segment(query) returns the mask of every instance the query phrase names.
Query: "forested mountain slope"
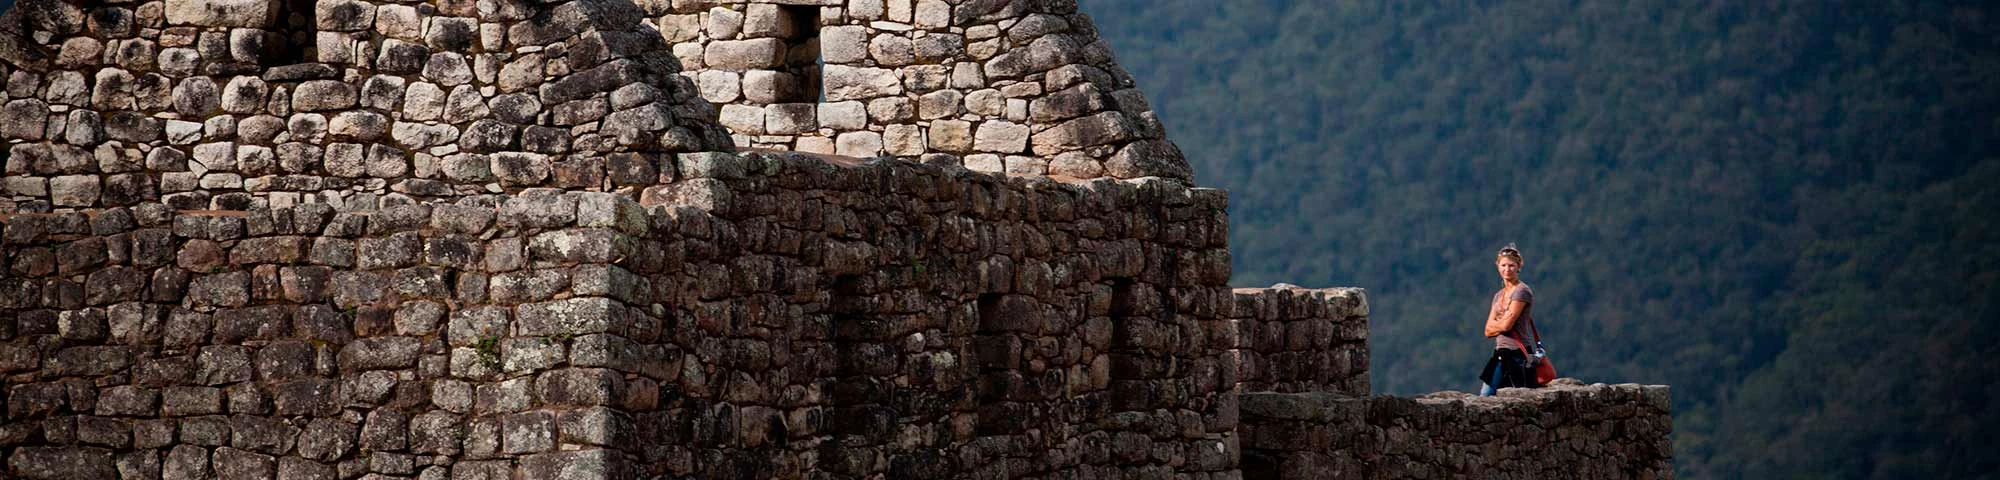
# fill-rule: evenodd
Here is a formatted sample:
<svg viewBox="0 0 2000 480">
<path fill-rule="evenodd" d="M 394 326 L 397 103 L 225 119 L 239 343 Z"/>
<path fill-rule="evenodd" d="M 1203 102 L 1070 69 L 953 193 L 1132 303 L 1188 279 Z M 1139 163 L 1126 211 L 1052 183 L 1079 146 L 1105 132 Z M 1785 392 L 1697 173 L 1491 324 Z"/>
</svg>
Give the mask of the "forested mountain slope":
<svg viewBox="0 0 2000 480">
<path fill-rule="evenodd" d="M 1689 478 L 1993 478 L 2000 465 L 1983 438 L 2000 426 L 2000 376 L 1993 362 L 2000 345 L 2000 96 L 2000 7 L 1987 2 L 1568 0 L 1405 2 L 1248 0 L 1083 0 L 1082 5 L 1134 75 L 1197 170 L 1197 182 L 1231 190 L 1236 284 L 1362 285 L 1372 290 L 1374 385 L 1390 394 L 1476 388 L 1475 372 L 1491 345 L 1478 335 L 1487 297 L 1498 286 L 1491 253 L 1511 240 L 1523 246 L 1543 332 L 1565 373 L 1591 381 L 1673 384 L 1679 471 Z"/>
</svg>

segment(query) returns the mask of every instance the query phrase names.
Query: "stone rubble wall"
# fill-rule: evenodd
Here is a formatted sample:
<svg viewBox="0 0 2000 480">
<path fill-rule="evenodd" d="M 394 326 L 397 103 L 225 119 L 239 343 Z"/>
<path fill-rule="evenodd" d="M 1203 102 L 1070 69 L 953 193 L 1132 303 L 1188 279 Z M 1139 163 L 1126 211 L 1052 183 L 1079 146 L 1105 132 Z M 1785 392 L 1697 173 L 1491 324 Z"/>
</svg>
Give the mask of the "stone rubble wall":
<svg viewBox="0 0 2000 480">
<path fill-rule="evenodd" d="M 1243 477 L 1265 479 L 1367 478 L 1374 479 L 1467 478 L 1524 479 L 1671 479 L 1673 474 L 1669 389 L 1665 386 L 1582 384 L 1572 379 L 1559 379 L 1556 386 L 1534 389 L 1502 389 L 1497 397 L 1478 397 L 1456 391 L 1411 398 L 1389 397 L 1356 397 L 1325 393 L 1294 394 L 1250 393 L 1242 396 Z"/>
<path fill-rule="evenodd" d="M 0 18 L 0 75 L 8 82 L 0 96 L 0 137 L 8 141 L 0 212 L 43 212 L 163 203 L 178 209 L 244 210 L 254 206 L 283 207 L 299 203 L 396 204 L 541 187 L 612 191 L 673 181 L 671 153 L 732 149 L 727 132 L 715 123 L 716 112 L 680 73 L 670 47 L 637 6 L 625 0 L 580 0 L 531 3 L 525 0 L 165 0 L 137 1 L 23 0 Z"/>
<path fill-rule="evenodd" d="M 673 181 L 671 153 L 732 150 L 737 145 L 853 156 L 921 156 L 982 171 L 1078 178 L 1191 178 L 1191 171 L 1134 84 L 1071 1 L 817 0 L 780 2 L 627 0 L 313 0 L 158 0 L 146 1 L 24 0 L 0 20 L 0 138 L 7 141 L 0 211 L 33 213 L 162 202 L 179 209 L 237 210 L 302 203 L 404 203 L 543 187 L 614 192 Z"/>
<path fill-rule="evenodd" d="M 986 175 L 956 167 L 884 161 L 849 169 L 797 154 L 687 155 L 681 182 L 646 191 L 647 204 L 677 205 L 674 234 L 641 247 L 628 266 L 666 308 L 677 335 L 669 348 L 683 352 L 678 396 L 633 413 L 642 437 L 653 439 L 635 461 L 647 472 L 715 478 L 789 478 L 800 476 L 915 478 L 1226 478 L 1235 471 L 1234 405 L 1225 345 L 1203 328 L 1229 306 L 1224 193 L 1157 179 L 1135 182 L 1101 180 L 1082 185 Z"/>
<path fill-rule="evenodd" d="M 1192 172 L 1129 74 L 1115 64 L 1111 51 L 1073 0 L 806 0 L 784 1 L 744 0 L 680 1 L 641 2 L 706 100 L 720 106 L 719 121 L 736 135 L 737 145 L 858 157 L 954 154 L 971 170 L 1080 178 L 1157 176 L 1190 180 Z"/>
<path fill-rule="evenodd" d="M 1326 392 L 1355 396 L 1366 396 L 1371 392 L 1368 374 L 1368 308 L 1363 289 L 1352 288 L 1305 289 L 1286 286 L 1264 289 L 1234 289 L 1232 314 L 1221 326 L 1231 329 L 1224 337 L 1235 340 L 1231 350 L 1237 370 L 1236 383 L 1240 392 Z"/>
<path fill-rule="evenodd" d="M 82 212 L 18 215 L 5 221 L 6 274 L 0 285 L 0 371 L 6 375 L 6 418 L 0 440 L 9 478 L 352 478 L 370 473 L 378 478 L 470 479 L 624 477 L 605 473 L 618 460 L 603 448 L 633 442 L 624 407 L 644 399 L 645 379 L 628 379 L 610 368 L 614 341 L 603 324 L 611 308 L 609 259 L 578 254 L 574 239 L 600 237 L 608 224 L 602 209 L 547 215 L 541 208 L 556 197 L 520 197 L 495 206 L 496 198 L 479 197 L 457 205 L 417 205 L 343 213 L 319 203 L 220 215 L 176 212 L 158 202 Z M 577 199 L 601 207 L 609 193 Z"/>
<path fill-rule="evenodd" d="M 687 180 L 647 191 L 650 207 L 613 193 L 545 190 L 339 212 L 324 203 L 212 213 L 180 212 L 160 203 L 5 218 L 0 242 L 7 252 L 0 287 L 0 370 L 6 379 L 0 446 L 10 476 L 22 478 L 351 478 L 365 474 L 432 479 L 699 477 L 704 478 L 951 478 L 1234 478 L 1238 459 L 1230 343 L 1213 333 L 1231 307 L 1223 192 L 1161 180 L 1075 184 L 978 174 L 959 167 L 885 161 L 848 169 L 795 154 L 688 154 L 677 158 Z"/>
</svg>

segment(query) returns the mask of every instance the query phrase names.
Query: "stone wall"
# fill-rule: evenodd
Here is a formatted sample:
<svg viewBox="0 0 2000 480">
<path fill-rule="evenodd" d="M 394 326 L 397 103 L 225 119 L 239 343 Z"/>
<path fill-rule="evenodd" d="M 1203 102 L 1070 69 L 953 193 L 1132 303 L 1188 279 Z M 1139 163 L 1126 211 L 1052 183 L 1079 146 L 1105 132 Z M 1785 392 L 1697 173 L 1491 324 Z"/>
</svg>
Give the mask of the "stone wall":
<svg viewBox="0 0 2000 480">
<path fill-rule="evenodd" d="M 0 443 L 11 475 L 27 478 L 224 476 L 326 478 L 372 473 L 427 478 L 625 478 L 629 476 L 895 478 L 1228 475 L 1236 469 L 1235 407 L 1228 343 L 1211 333 L 1230 307 L 1222 193 L 1161 180 L 1074 185 L 893 161 L 847 169 L 798 155 L 681 155 L 684 181 L 648 192 L 650 207 L 610 193 L 546 190 L 342 212 L 321 203 L 214 213 L 178 212 L 160 204 L 8 217 L 0 241 L 8 253 L 0 289 L 0 371 L 7 375 L 5 428 Z"/>
<path fill-rule="evenodd" d="M 673 181 L 671 153 L 731 149 L 728 133 L 716 125 L 714 107 L 701 100 L 641 8 L 626 0 L 527 1 L 195 0 L 112 2 L 24 0 L 0 19 L 0 71 L 8 81 L 0 99 L 0 135 L 8 142 L 1 211 L 40 212 L 163 203 L 179 209 L 242 209 L 303 203 L 404 203 L 542 187 L 612 191 Z"/>
<path fill-rule="evenodd" d="M 959 168 L 888 161 L 844 169 L 804 155 L 687 155 L 681 182 L 646 191 L 647 202 L 679 206 L 672 235 L 660 238 L 663 258 L 632 263 L 674 320 L 675 349 L 686 352 L 678 397 L 634 413 L 643 437 L 654 439 L 636 461 L 648 472 L 738 478 L 809 476 L 915 478 L 1095 478 L 1222 474 L 1235 471 L 1233 408 L 1224 347 L 1202 327 L 1226 308 L 1228 267 L 1222 192 L 1163 180 L 1066 184 L 1039 178 L 999 178 Z"/>
<path fill-rule="evenodd" d="M 1224 336 L 1234 340 L 1231 351 L 1236 367 L 1238 388 L 1243 392 L 1325 392 L 1364 397 L 1371 391 L 1368 376 L 1368 308 L 1364 291 L 1357 288 L 1300 289 L 1290 285 L 1265 289 L 1234 289 L 1232 313 L 1223 325 L 1233 330 Z"/>
<path fill-rule="evenodd" d="M 1142 476 L 1234 471 L 1234 423 L 1223 348 L 1201 328 L 1225 307 L 1228 262 L 1222 192 L 1162 181 L 1062 184 L 1041 178 L 1000 178 L 953 167 L 887 161 L 849 169 L 791 153 L 688 157 L 682 182 L 649 191 L 647 200 L 696 208 L 661 252 L 685 252 L 658 274 L 638 269 L 680 306 L 700 379 L 681 377 L 690 397 L 637 416 L 664 437 L 639 459 L 653 472 L 758 478 L 812 472 L 843 477 L 888 474 L 888 478 L 1006 478 Z"/>
<path fill-rule="evenodd" d="M 1188 180 L 1192 173 L 1129 74 L 1115 64 L 1111 51 L 1073 0 L 808 0 L 802 1 L 716 0 L 642 2 L 705 99 L 720 106 L 720 122 L 736 135 L 737 145 L 864 157 L 949 153 L 963 157 L 964 165 L 974 170 L 1026 175 L 1058 175 L 1076 178 L 1161 176 Z"/>
<path fill-rule="evenodd" d="M 0 211 L 40 212 L 163 203 L 182 209 L 242 210 L 253 206 L 444 199 L 541 187 L 611 191 L 672 182 L 671 153 L 730 150 L 739 145 L 863 157 L 932 155 L 976 170 L 1080 178 L 1191 177 L 1191 171 L 1134 85 L 1071 1 L 818 0 L 803 2 L 575 0 L 547 2 L 520 0 L 161 0 L 105 3 L 76 0 L 25 0 L 0 20 L 0 137 L 8 141 Z"/>
<path fill-rule="evenodd" d="M 22 215 L 6 220 L 7 277 L 0 280 L 0 316 L 5 318 L 0 370 L 7 373 L 5 450 L 9 475 L 24 478 L 352 478 L 364 473 L 423 478 L 505 479 L 518 469 L 534 478 L 615 464 L 599 448 L 631 441 L 622 407 L 641 398 L 645 379 L 620 377 L 611 367 L 608 288 L 615 269 L 605 258 L 577 254 L 567 241 L 600 233 L 605 217 L 543 215 L 533 208 L 555 200 L 525 196 L 496 207 L 479 197 L 459 205 L 401 206 L 370 212 L 337 212 L 322 203 L 217 215 L 176 213 L 159 203 L 52 215 Z"/>
<path fill-rule="evenodd" d="M 1245 394 L 1241 400 L 1244 478 L 1275 479 L 1362 478 L 1379 479 L 1463 478 L 1547 479 L 1672 478 L 1668 386 L 1584 384 L 1560 378 L 1555 386 L 1538 389 L 1503 389 L 1497 397 L 1477 397 L 1455 391 L 1414 398 L 1262 393 Z"/>
</svg>

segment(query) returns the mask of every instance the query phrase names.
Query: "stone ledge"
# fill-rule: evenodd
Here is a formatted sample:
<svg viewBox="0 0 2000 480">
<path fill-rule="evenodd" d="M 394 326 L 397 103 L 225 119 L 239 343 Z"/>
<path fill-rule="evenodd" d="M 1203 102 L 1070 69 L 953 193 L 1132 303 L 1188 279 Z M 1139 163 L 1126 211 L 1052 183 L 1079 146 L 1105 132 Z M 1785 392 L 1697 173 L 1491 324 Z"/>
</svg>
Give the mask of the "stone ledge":
<svg viewBox="0 0 2000 480">
<path fill-rule="evenodd" d="M 1668 386 L 1629 384 L 1582 384 L 1572 379 L 1559 379 L 1557 386 L 1538 389 L 1503 389 L 1497 397 L 1475 397 L 1458 391 L 1414 397 L 1360 397 L 1323 393 L 1246 393 L 1240 399 L 1245 478 L 1672 478 L 1672 462 Z"/>
<path fill-rule="evenodd" d="M 1452 391 L 1438 392 L 1412 397 L 1379 396 L 1361 397 L 1328 393 L 1246 393 L 1241 397 L 1243 415 L 1292 420 L 1324 420 L 1358 404 L 1374 409 L 1387 404 L 1402 404 L 1394 408 L 1419 408 L 1440 411 L 1461 409 L 1486 412 L 1504 410 L 1536 409 L 1567 401 L 1620 404 L 1628 403 L 1664 412 L 1669 409 L 1669 385 L 1583 383 L 1573 378 L 1560 378 L 1548 387 L 1531 389 L 1523 388 L 1504 388 L 1492 397 L 1482 397 L 1471 393 Z"/>
</svg>

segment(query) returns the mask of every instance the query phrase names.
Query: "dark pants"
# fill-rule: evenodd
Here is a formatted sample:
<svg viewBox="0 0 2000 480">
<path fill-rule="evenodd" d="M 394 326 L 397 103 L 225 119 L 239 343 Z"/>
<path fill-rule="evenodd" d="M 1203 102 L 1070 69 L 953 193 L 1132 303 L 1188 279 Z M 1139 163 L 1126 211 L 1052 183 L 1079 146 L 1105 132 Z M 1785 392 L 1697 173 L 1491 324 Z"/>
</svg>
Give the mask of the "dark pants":
<svg viewBox="0 0 2000 480">
<path fill-rule="evenodd" d="M 1521 350 L 1513 349 L 1497 349 L 1482 370 L 1479 377 L 1485 387 L 1482 391 L 1481 395 L 1491 395 L 1500 388 L 1533 388 L 1539 386 L 1536 382 L 1534 369 L 1528 365 L 1527 358 Z"/>
</svg>

